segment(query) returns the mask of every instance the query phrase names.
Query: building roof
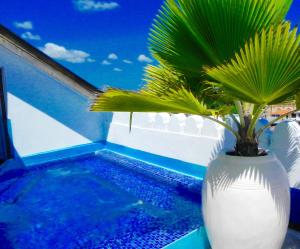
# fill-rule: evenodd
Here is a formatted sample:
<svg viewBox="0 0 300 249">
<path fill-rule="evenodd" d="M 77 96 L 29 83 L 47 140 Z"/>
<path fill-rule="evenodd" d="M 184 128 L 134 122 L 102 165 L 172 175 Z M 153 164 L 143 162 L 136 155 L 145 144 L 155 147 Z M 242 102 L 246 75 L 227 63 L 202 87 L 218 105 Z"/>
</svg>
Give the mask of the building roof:
<svg viewBox="0 0 300 249">
<path fill-rule="evenodd" d="M 34 65 L 52 77 L 66 85 L 72 89 L 82 94 L 87 97 L 92 98 L 97 94 L 101 92 L 94 86 L 71 71 L 42 52 L 25 41 L 18 36 L 7 28 L 0 24 L 0 44 L 11 51 L 17 55 L 27 59 Z"/>
<path fill-rule="evenodd" d="M 278 107 L 274 109 L 271 111 L 271 115 L 283 115 L 287 114 L 295 109 L 296 108 L 288 107 L 280 106 L 282 107 Z"/>
<path fill-rule="evenodd" d="M 273 115 L 283 115 L 287 114 L 291 111 L 293 110 L 277 110 L 275 111 L 274 111 L 270 114 Z"/>
</svg>

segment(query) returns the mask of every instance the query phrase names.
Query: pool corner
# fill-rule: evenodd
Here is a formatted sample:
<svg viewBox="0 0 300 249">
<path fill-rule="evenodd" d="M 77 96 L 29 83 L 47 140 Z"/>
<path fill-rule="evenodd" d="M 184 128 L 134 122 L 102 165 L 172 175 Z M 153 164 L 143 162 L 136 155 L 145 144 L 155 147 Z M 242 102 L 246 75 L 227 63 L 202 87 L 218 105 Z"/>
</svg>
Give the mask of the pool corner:
<svg viewBox="0 0 300 249">
<path fill-rule="evenodd" d="M 207 236 L 206 231 L 204 227 L 201 227 L 197 229 L 179 239 L 163 248 L 161 249 L 178 249 L 189 248 L 206 249 L 210 249 L 210 245 Z"/>
</svg>

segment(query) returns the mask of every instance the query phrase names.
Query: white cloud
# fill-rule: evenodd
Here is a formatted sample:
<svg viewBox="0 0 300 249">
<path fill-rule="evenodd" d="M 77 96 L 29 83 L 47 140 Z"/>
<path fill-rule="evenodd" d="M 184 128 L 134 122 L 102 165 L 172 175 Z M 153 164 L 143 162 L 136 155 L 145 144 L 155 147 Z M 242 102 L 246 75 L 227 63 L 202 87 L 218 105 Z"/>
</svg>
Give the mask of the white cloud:
<svg viewBox="0 0 300 249">
<path fill-rule="evenodd" d="M 24 33 L 20 36 L 24 39 L 31 40 L 41 40 L 41 37 L 39 35 L 31 33 L 32 32 L 28 31 Z"/>
<path fill-rule="evenodd" d="M 107 60 L 103 60 L 101 64 L 104 65 L 111 65 L 112 63 Z"/>
<path fill-rule="evenodd" d="M 91 58 L 87 58 L 87 62 L 94 63 L 92 62 L 96 62 L 96 60 Z"/>
<path fill-rule="evenodd" d="M 54 43 L 46 43 L 44 46 L 39 49 L 49 56 L 55 59 L 65 61 L 72 63 L 80 63 L 91 62 L 90 54 L 80 50 L 68 49 L 62 46 L 58 45 Z"/>
<path fill-rule="evenodd" d="M 17 22 L 18 21 L 14 22 L 15 27 L 19 28 L 24 29 L 30 30 L 33 29 L 33 23 L 31 21 Z"/>
<path fill-rule="evenodd" d="M 123 70 L 119 68 L 114 68 L 113 71 L 118 72 L 122 72 Z"/>
<path fill-rule="evenodd" d="M 111 1 L 104 1 L 86 0 L 73 0 L 75 6 L 78 10 L 83 12 L 88 11 L 100 11 L 111 10 L 115 9 L 119 7 L 119 5 L 117 2 Z"/>
<path fill-rule="evenodd" d="M 118 58 L 118 56 L 114 53 L 112 53 L 108 55 L 108 59 L 113 60 L 117 60 Z"/>
<path fill-rule="evenodd" d="M 122 61 L 127 64 L 132 64 L 133 62 L 129 60 L 125 59 Z"/>
<path fill-rule="evenodd" d="M 143 54 L 142 54 L 140 55 L 139 55 L 137 59 L 139 62 L 146 63 L 151 63 L 154 61 L 152 59 Z"/>
</svg>

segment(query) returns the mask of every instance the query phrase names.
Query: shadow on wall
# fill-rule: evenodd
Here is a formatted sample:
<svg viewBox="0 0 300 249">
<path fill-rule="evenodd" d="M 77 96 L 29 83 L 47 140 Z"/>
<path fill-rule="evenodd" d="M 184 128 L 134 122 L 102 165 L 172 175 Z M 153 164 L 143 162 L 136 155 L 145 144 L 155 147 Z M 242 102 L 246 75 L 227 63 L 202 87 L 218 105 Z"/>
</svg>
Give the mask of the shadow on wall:
<svg viewBox="0 0 300 249">
<path fill-rule="evenodd" d="M 295 122 L 286 121 L 278 124 L 276 127 L 272 137 L 271 150 L 275 153 L 277 157 L 281 162 L 287 171 L 289 176 L 290 186 L 294 188 L 300 188 L 300 182 L 299 178 L 300 172 L 300 126 Z"/>
<path fill-rule="evenodd" d="M 92 113 L 88 111 L 89 105 L 88 99 L 65 86 L 33 66 L 24 59 L 19 57 L 0 46 L 0 65 L 4 67 L 7 87 L 8 92 L 18 98 L 66 126 L 86 138 L 92 141 L 96 141 L 105 140 L 108 132 L 108 128 L 112 118 L 112 114 L 108 113 Z M 52 134 L 44 134 L 48 136 Z"/>
</svg>

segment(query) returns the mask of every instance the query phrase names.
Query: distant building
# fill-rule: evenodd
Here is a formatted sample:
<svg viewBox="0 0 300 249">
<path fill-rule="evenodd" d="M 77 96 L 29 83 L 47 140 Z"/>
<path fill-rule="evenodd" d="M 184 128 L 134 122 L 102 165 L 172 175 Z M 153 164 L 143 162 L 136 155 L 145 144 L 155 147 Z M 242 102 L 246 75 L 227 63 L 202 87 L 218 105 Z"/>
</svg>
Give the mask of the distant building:
<svg viewBox="0 0 300 249">
<path fill-rule="evenodd" d="M 296 109 L 295 105 L 293 104 L 283 104 L 279 105 L 272 105 L 267 108 L 263 115 L 264 117 L 270 121 L 271 121 L 277 118 L 282 115 L 287 114 L 285 118 L 284 119 L 294 120 L 300 123 L 300 112 L 290 113 L 291 111 Z"/>
</svg>

